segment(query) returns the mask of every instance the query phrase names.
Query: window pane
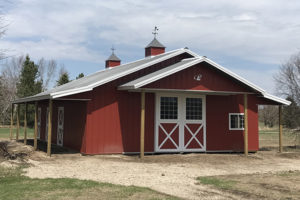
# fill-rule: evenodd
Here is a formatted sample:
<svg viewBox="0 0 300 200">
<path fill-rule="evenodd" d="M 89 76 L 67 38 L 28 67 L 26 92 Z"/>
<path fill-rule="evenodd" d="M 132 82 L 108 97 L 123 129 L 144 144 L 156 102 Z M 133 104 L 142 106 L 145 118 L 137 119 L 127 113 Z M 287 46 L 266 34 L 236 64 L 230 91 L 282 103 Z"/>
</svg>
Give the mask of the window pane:
<svg viewBox="0 0 300 200">
<path fill-rule="evenodd" d="M 239 115 L 240 124 L 239 122 L 240 127 L 238 128 L 244 128 L 244 115 Z"/>
<path fill-rule="evenodd" d="M 161 97 L 160 100 L 160 118 L 163 119 L 177 119 L 178 111 L 178 101 L 177 97 Z"/>
<path fill-rule="evenodd" d="M 202 120 L 202 98 L 186 98 L 186 119 L 189 120 Z"/>
<path fill-rule="evenodd" d="M 230 120 L 231 124 L 231 128 L 238 128 L 238 115 L 230 115 L 231 119 Z"/>
<path fill-rule="evenodd" d="M 235 129 L 243 129 L 244 127 L 244 115 L 242 114 L 231 114 L 230 117 L 230 128 Z"/>
</svg>

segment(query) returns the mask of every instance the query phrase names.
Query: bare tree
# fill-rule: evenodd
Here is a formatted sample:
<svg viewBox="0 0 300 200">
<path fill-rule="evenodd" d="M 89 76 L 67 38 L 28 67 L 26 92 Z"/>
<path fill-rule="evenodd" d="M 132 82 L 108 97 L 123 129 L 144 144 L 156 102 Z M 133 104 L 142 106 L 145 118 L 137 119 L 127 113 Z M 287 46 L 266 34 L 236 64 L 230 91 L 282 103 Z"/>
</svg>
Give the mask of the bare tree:
<svg viewBox="0 0 300 200">
<path fill-rule="evenodd" d="M 13 57 L 12 59 L 6 60 L 6 62 L 3 66 L 1 73 L 0 86 L 1 86 L 0 91 L 0 115 L 2 122 L 3 123 L 4 123 L 9 119 L 10 113 L 10 108 L 11 102 L 17 98 L 17 90 L 16 86 L 19 81 L 19 78 L 22 67 L 25 60 L 25 56 L 21 56 L 17 57 Z"/>
<path fill-rule="evenodd" d="M 38 62 L 39 74 L 40 78 L 39 76 L 40 81 L 43 83 L 43 91 L 47 90 L 49 87 L 50 82 L 53 80 L 56 74 L 57 62 L 54 60 L 50 60 L 48 61 L 43 58 L 41 58 Z"/>
<path fill-rule="evenodd" d="M 1 14 L 0 16 L 0 39 L 2 38 L 5 33 L 6 29 L 7 24 L 6 26 L 4 23 L 4 18 Z M 0 49 L 0 60 L 5 58 L 5 51 L 7 50 L 3 49 Z"/>
<path fill-rule="evenodd" d="M 269 105 L 259 106 L 259 121 L 263 123 L 265 126 L 272 127 L 278 123 L 278 110 L 277 106 Z"/>
<path fill-rule="evenodd" d="M 282 64 L 278 73 L 274 77 L 274 78 L 276 82 L 277 90 L 280 95 L 288 96 L 295 100 L 295 101 L 299 106 L 300 100 L 300 51 L 299 53 L 292 55 L 286 63 Z"/>
</svg>

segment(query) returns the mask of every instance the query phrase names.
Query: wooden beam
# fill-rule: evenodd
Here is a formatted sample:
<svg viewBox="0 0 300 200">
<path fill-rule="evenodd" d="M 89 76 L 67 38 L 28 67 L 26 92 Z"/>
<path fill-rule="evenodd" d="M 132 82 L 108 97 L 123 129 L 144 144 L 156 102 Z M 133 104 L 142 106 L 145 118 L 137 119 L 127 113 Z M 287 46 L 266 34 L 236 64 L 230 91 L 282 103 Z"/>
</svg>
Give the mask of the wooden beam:
<svg viewBox="0 0 300 200">
<path fill-rule="evenodd" d="M 34 121 L 35 119 L 34 124 L 34 150 L 37 150 L 37 136 L 38 132 L 37 134 L 38 130 L 37 122 L 38 120 L 38 102 L 35 102 L 35 117 Z"/>
<path fill-rule="evenodd" d="M 11 114 L 10 127 L 10 140 L 12 140 L 12 139 L 13 135 L 12 137 L 13 131 L 13 118 L 14 104 L 12 104 L 11 110 Z"/>
<path fill-rule="evenodd" d="M 248 101 L 247 94 L 244 94 L 244 153 L 247 157 L 248 153 Z"/>
<path fill-rule="evenodd" d="M 51 156 L 51 142 L 52 126 L 52 114 L 53 108 L 52 110 L 53 102 L 51 98 L 49 101 L 49 105 L 48 120 L 48 135 L 47 150 L 47 155 L 50 156 Z"/>
<path fill-rule="evenodd" d="M 282 123 L 282 105 L 279 105 L 279 152 L 281 153 L 283 152 L 282 137 L 283 136 L 282 133 L 283 128 Z"/>
<path fill-rule="evenodd" d="M 140 157 L 141 159 L 144 158 L 144 143 L 145 127 L 145 91 L 142 91 L 141 94 L 141 119 L 140 136 Z"/>
<path fill-rule="evenodd" d="M 16 118 L 17 122 L 16 137 L 16 141 L 20 140 L 19 139 L 20 124 L 20 115 L 19 117 L 20 113 L 20 106 L 18 103 L 17 108 L 17 120 Z"/>
<path fill-rule="evenodd" d="M 28 105 L 26 102 L 25 104 L 24 119 L 24 143 L 26 146 L 27 142 L 27 111 Z"/>
</svg>

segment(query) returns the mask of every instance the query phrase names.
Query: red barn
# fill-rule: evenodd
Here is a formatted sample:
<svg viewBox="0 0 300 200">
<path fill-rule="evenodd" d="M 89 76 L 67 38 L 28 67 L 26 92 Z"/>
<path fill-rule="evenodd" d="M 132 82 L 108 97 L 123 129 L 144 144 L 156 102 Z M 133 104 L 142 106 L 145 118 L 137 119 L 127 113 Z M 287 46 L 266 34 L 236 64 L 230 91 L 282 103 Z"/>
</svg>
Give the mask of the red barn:
<svg viewBox="0 0 300 200">
<path fill-rule="evenodd" d="M 204 56 L 200 56 L 186 48 L 165 52 L 165 47 L 155 38 L 145 49 L 145 58 L 121 65 L 120 59 L 113 53 L 106 62 L 106 68 L 103 70 L 34 96 L 16 100 L 13 104 L 28 103 L 36 103 L 36 134 L 38 139 L 48 141 L 48 147 L 51 143 L 77 150 L 84 154 L 110 154 L 146 152 L 150 153 L 171 152 L 203 152 L 244 151 L 245 146 L 250 151 L 257 151 L 259 147 L 258 141 L 258 104 L 280 105 L 289 104 L 286 100 L 270 95 L 260 88 Z"/>
</svg>

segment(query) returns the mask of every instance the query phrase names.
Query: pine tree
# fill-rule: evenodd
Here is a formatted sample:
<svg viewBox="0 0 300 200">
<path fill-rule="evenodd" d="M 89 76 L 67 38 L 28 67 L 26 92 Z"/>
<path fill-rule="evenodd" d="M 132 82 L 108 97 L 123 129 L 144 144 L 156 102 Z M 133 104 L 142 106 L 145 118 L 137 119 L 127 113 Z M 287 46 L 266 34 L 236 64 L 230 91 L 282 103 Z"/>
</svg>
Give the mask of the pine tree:
<svg viewBox="0 0 300 200">
<path fill-rule="evenodd" d="M 38 66 L 34 64 L 35 63 L 29 59 L 31 58 L 27 55 L 22 67 L 19 79 L 19 81 L 17 84 L 17 95 L 20 99 L 21 98 L 34 95 L 38 93 L 42 92 L 42 82 L 37 80 L 39 74 L 38 70 Z M 34 123 L 34 106 L 29 104 L 28 107 L 27 115 L 28 115 L 27 119 L 28 125 L 32 127 Z M 24 105 L 22 105 L 20 111 L 20 116 L 21 122 L 22 122 L 24 118 L 24 114 L 25 110 Z"/>
<path fill-rule="evenodd" d="M 67 72 L 63 72 L 65 73 L 62 73 L 57 81 L 57 86 L 59 86 L 67 83 L 70 82 L 69 78 L 69 74 Z"/>
<path fill-rule="evenodd" d="M 35 63 L 29 59 L 31 58 L 27 55 L 21 71 L 19 84 L 18 82 L 17 87 L 17 96 L 20 98 L 34 95 L 38 93 L 42 92 L 42 82 L 37 80 L 39 74 L 38 73 L 38 66 L 34 64 Z"/>
<path fill-rule="evenodd" d="M 84 77 L 84 75 L 85 74 L 81 73 L 75 78 L 78 79 Z"/>
</svg>

